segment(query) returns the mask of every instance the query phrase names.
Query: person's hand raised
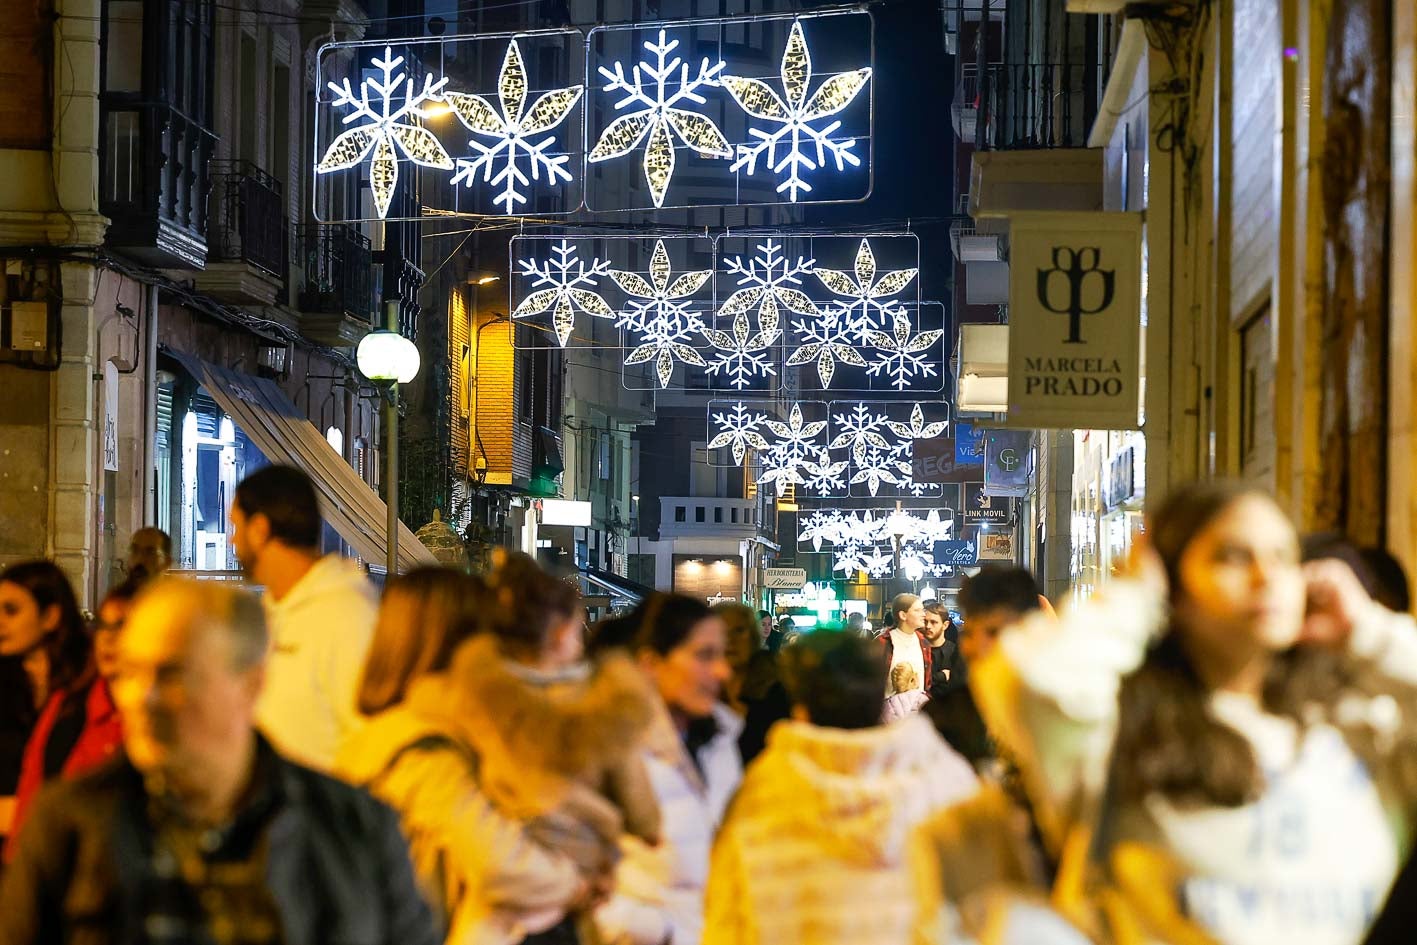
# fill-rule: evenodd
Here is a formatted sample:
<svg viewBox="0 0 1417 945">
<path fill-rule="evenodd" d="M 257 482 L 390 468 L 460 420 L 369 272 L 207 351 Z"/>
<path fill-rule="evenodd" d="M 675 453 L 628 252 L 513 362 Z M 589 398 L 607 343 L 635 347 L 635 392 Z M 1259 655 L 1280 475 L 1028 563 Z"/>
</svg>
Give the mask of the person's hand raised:
<svg viewBox="0 0 1417 945">
<path fill-rule="evenodd" d="M 1321 559 L 1306 563 L 1303 567 L 1307 599 L 1304 623 L 1300 635 L 1300 642 L 1339 648 L 1345 646 L 1357 621 L 1365 611 L 1373 606 L 1373 602 L 1350 567 L 1338 559 Z"/>
</svg>

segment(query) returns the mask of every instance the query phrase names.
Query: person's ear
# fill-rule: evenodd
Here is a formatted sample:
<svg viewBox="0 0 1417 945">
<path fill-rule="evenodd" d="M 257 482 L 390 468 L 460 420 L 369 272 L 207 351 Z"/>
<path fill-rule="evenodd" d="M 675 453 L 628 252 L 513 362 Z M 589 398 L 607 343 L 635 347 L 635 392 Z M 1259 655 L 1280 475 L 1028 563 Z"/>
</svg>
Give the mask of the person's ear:
<svg viewBox="0 0 1417 945">
<path fill-rule="evenodd" d="M 58 604 L 50 604 L 42 609 L 40 613 L 40 619 L 41 625 L 45 633 L 51 633 L 56 631 L 59 627 L 62 617 L 62 611 Z"/>
</svg>

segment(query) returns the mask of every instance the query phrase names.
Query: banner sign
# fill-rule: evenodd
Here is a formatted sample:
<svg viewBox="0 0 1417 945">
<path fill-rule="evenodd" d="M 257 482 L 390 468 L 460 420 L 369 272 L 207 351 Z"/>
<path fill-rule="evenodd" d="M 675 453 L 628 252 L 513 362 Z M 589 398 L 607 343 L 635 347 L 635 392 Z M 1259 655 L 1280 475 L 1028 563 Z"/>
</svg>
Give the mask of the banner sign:
<svg viewBox="0 0 1417 945">
<path fill-rule="evenodd" d="M 974 543 L 967 540 L 945 540 L 935 542 L 933 548 L 933 560 L 935 565 L 953 567 L 968 567 L 977 563 L 978 557 Z"/>
<path fill-rule="evenodd" d="M 119 376 L 117 368 L 112 359 L 103 363 L 103 403 L 104 417 L 102 433 L 103 438 L 104 471 L 118 472 L 119 468 L 118 447 L 118 414 Z"/>
<path fill-rule="evenodd" d="M 1008 425 L 1041 429 L 1140 429 L 1141 216 L 1133 213 L 1030 212 L 1010 215 L 1009 380 Z"/>
<path fill-rule="evenodd" d="M 961 507 L 963 523 L 967 525 L 976 524 L 1007 524 L 1013 522 L 1013 499 L 988 495 L 982 482 L 968 483 L 964 488 L 964 500 Z"/>
<path fill-rule="evenodd" d="M 1014 543 L 1014 537 L 1012 529 L 1005 530 L 982 530 L 976 535 L 978 561 L 1011 561 L 1015 560 Z"/>
<path fill-rule="evenodd" d="M 1031 471 L 1032 432 L 1015 430 L 992 430 L 985 433 L 984 491 L 993 496 L 1024 496 L 1028 493 Z"/>
<path fill-rule="evenodd" d="M 955 483 L 962 484 L 979 478 L 981 468 L 977 465 L 960 464 L 957 459 L 957 440 L 951 437 L 940 437 L 932 439 L 915 441 L 912 458 L 912 481 L 923 483 Z"/>
</svg>

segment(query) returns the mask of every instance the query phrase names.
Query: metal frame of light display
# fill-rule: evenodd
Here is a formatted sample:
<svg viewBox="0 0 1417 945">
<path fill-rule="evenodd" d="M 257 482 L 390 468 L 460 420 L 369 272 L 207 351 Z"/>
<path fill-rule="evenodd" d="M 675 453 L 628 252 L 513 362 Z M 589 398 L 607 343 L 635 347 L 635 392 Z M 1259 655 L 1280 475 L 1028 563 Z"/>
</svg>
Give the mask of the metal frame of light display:
<svg viewBox="0 0 1417 945">
<path fill-rule="evenodd" d="M 874 20 L 867 10 L 845 8 L 804 13 L 724 17 L 598 27 L 324 44 L 317 53 L 313 203 L 321 223 L 418 220 L 418 213 L 389 215 L 396 194 L 418 168 L 447 173 L 453 206 L 433 208 L 448 216 L 517 216 L 718 206 L 858 202 L 868 198 L 873 188 L 874 91 Z M 371 213 L 322 214 L 329 184 L 339 172 L 359 173 L 370 183 Z M 549 43 L 561 48 L 567 61 L 553 78 L 527 67 Z M 846 45 L 854 62 L 842 69 L 821 71 L 821 47 Z M 424 204 L 439 182 L 424 177 L 420 189 Z M 730 184 L 716 198 L 715 170 Z M 631 199 L 594 200 L 597 191 Z"/>
<path fill-rule="evenodd" d="M 913 450 L 916 440 L 946 436 L 950 425 L 948 404 L 941 402 L 883 401 L 800 401 L 785 405 L 740 399 L 710 401 L 707 407 L 710 465 L 742 467 L 750 451 L 760 472 L 755 478 L 760 486 L 780 493 L 791 484 L 800 498 L 927 499 L 945 494 L 945 484 L 916 481 L 913 476 Z"/>
<path fill-rule="evenodd" d="M 677 375 L 683 386 L 740 397 L 769 396 L 782 389 L 823 389 L 825 394 L 924 397 L 944 390 L 947 327 L 944 306 L 919 301 L 919 242 L 915 234 L 799 235 L 774 232 L 718 236 L 705 255 L 706 238 L 676 235 L 563 235 L 514 237 L 509 244 L 509 309 L 514 320 L 547 329 L 520 343 L 525 347 L 620 347 L 627 368 L 649 361 L 656 367 L 649 385 L 635 372 L 625 372 L 628 389 L 667 388 Z M 584 331 L 587 320 L 606 319 L 624 332 L 617 340 Z M 889 269 L 877 263 L 882 252 L 896 263 Z M 616 263 L 612 257 L 628 254 L 637 264 Z M 699 384 L 689 384 L 686 371 L 698 372 Z"/>
<path fill-rule="evenodd" d="M 902 503 L 894 506 L 881 505 L 864 508 L 821 508 L 800 512 L 797 519 L 798 552 L 827 553 L 832 554 L 832 570 L 849 578 L 860 571 L 877 580 L 894 576 L 898 553 L 901 574 L 911 580 L 953 575 L 954 566 L 934 563 L 935 542 L 956 538 L 956 509 L 942 503 L 928 508 L 906 507 Z"/>
</svg>

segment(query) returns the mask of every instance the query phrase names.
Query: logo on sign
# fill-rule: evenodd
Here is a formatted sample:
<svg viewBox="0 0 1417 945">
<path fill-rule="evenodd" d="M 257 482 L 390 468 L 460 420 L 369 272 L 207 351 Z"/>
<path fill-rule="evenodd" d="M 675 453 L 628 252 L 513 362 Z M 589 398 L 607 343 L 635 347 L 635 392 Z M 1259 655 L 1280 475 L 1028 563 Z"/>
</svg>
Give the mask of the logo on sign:
<svg viewBox="0 0 1417 945">
<path fill-rule="evenodd" d="M 999 452 L 996 461 L 1000 468 L 1007 472 L 1012 472 L 1016 470 L 1022 462 L 1021 458 L 1013 448 L 1005 448 Z"/>
<path fill-rule="evenodd" d="M 942 540 L 934 543 L 933 550 L 933 563 L 938 566 L 973 566 L 977 561 L 977 553 L 973 543 L 966 540 Z"/>
<path fill-rule="evenodd" d="M 966 500 L 964 504 L 964 522 L 969 523 L 1006 523 L 1011 521 L 1013 514 L 1012 501 L 1007 498 L 993 496 L 985 492 L 983 483 L 970 483 L 966 488 Z"/>
<path fill-rule="evenodd" d="M 1037 296 L 1041 305 L 1050 312 L 1067 316 L 1069 320 L 1069 334 L 1063 343 L 1072 344 L 1082 343 L 1081 328 L 1083 316 L 1102 312 L 1112 304 L 1115 290 L 1115 270 L 1104 270 L 1100 268 L 1101 250 L 1097 247 L 1074 248 L 1054 246 L 1052 250 L 1053 268 L 1037 270 Z M 1089 308 L 1084 301 L 1084 292 L 1094 275 L 1100 282 L 1100 302 Z M 1066 293 L 1066 303 L 1060 306 L 1054 304 L 1053 288 L 1056 278 L 1062 276 Z"/>
</svg>

